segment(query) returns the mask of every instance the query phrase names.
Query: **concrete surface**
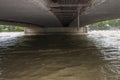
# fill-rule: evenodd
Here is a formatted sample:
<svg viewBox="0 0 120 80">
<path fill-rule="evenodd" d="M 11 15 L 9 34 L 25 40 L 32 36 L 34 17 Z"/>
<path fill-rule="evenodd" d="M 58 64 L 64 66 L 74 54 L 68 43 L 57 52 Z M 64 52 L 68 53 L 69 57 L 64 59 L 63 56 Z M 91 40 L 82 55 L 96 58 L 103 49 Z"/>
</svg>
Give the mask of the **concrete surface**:
<svg viewBox="0 0 120 80">
<path fill-rule="evenodd" d="M 62 27 L 62 25 L 61 23 L 55 15 L 51 12 L 49 7 L 48 6 L 47 1 L 49 0 L 0 0 L 0 23 L 3 24 L 12 24 L 16 25 L 25 24 L 25 26 L 29 25 L 33 25 L 45 28 L 48 27 L 48 28 L 53 27 Z M 92 6 L 88 7 L 80 16 L 80 26 L 83 26 L 88 24 L 97 22 L 110 19 L 120 18 L 120 4 L 119 6 L 120 0 L 92 0 Z M 78 24 L 77 17 L 71 24 L 70 26 L 72 27 L 76 27 L 78 26 L 77 22 Z"/>
</svg>

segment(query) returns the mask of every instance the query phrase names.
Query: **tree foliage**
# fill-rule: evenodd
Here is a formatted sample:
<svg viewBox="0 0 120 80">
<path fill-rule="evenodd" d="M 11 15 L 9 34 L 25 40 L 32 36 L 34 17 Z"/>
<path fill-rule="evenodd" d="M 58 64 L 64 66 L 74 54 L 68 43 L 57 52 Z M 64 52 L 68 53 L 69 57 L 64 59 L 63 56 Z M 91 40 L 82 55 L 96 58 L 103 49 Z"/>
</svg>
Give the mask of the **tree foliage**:
<svg viewBox="0 0 120 80">
<path fill-rule="evenodd" d="M 17 32 L 24 31 L 24 28 L 20 26 L 16 26 L 6 25 L 0 25 L 0 32 Z"/>
<path fill-rule="evenodd" d="M 92 29 L 101 29 L 99 30 L 109 29 L 114 27 L 115 28 L 120 28 L 120 19 L 115 19 L 113 20 L 108 20 L 100 22 L 94 23 L 95 24 L 91 24 L 88 26 Z"/>
</svg>

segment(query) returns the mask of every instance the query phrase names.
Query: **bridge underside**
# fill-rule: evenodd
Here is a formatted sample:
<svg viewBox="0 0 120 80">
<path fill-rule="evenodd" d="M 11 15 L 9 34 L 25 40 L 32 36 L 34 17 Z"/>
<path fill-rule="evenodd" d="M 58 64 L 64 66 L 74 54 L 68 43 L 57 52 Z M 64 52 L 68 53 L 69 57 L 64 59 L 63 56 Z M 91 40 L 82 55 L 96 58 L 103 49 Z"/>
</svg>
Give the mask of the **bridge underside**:
<svg viewBox="0 0 120 80">
<path fill-rule="evenodd" d="M 30 26 L 35 27 L 33 26 L 37 26 L 43 28 L 47 28 L 60 27 L 64 28 L 68 27 L 71 28 L 76 28 L 84 26 L 88 24 L 100 21 L 117 18 L 120 18 L 120 4 L 119 6 L 120 0 L 0 0 L 0 23 L 3 24 L 21 25 L 29 27 Z"/>
</svg>

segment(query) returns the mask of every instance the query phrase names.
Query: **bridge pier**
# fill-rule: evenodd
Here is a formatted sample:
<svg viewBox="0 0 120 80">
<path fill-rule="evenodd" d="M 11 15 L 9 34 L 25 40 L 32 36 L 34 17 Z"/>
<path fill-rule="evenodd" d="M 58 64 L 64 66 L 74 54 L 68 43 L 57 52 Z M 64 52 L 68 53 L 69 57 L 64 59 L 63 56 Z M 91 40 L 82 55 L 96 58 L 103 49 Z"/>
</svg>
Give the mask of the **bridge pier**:
<svg viewBox="0 0 120 80">
<path fill-rule="evenodd" d="M 86 27 L 80 27 L 78 31 L 78 28 L 72 27 L 51 27 L 47 28 L 49 27 L 44 28 L 40 27 L 34 27 L 30 26 L 32 27 L 25 27 L 25 31 L 24 29 L 25 33 L 25 34 L 32 35 L 37 35 L 45 33 L 87 33 L 87 31 Z"/>
<path fill-rule="evenodd" d="M 80 27 L 78 32 L 83 33 L 87 33 L 88 31 L 88 29 L 85 25 L 84 27 Z"/>
</svg>

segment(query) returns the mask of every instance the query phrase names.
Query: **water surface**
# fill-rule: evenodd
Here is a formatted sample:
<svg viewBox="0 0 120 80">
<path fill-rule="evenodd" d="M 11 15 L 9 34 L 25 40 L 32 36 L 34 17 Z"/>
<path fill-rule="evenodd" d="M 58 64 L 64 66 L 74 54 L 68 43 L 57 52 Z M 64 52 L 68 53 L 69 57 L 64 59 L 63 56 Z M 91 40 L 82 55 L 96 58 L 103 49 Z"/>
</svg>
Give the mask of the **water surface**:
<svg viewBox="0 0 120 80">
<path fill-rule="evenodd" d="M 82 35 L 76 34 L 78 35 L 58 35 L 54 34 L 50 35 L 28 36 L 23 35 L 23 33 L 0 33 L 0 80 L 119 80 L 120 78 L 120 31 L 107 31 L 109 32 L 99 31 L 100 32 L 92 31 L 94 32 L 90 32 L 87 34 Z"/>
</svg>

